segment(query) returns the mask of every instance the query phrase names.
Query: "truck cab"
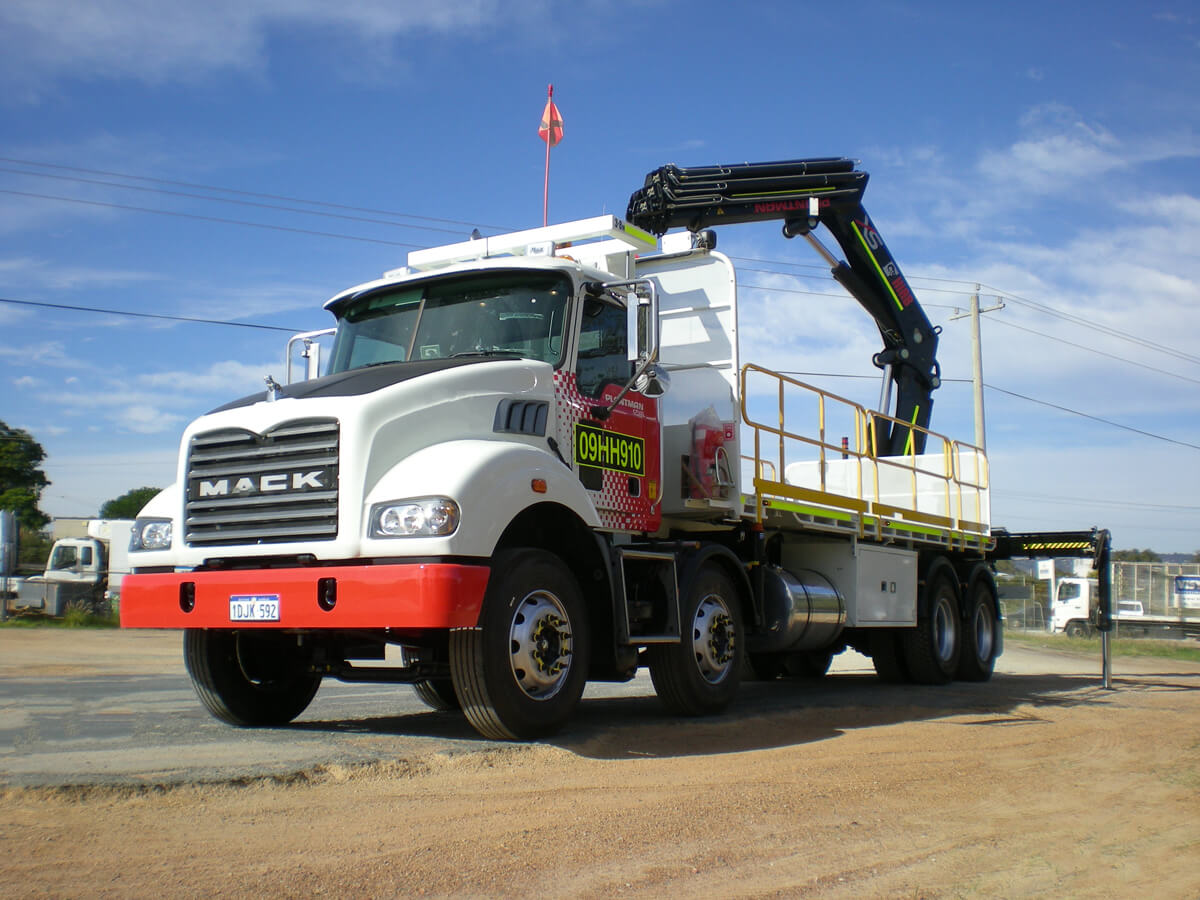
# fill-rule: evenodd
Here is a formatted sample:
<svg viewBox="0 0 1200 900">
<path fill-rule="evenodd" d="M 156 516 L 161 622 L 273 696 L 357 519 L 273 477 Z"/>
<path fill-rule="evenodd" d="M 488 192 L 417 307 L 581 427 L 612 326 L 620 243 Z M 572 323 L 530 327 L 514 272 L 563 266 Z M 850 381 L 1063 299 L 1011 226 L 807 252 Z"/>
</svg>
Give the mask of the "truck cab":
<svg viewBox="0 0 1200 900">
<path fill-rule="evenodd" d="M 1054 633 L 1064 633 L 1072 637 L 1081 637 L 1091 634 L 1093 630 L 1092 620 L 1098 598 L 1098 582 L 1094 579 L 1075 577 L 1067 577 L 1058 580 L 1057 587 L 1049 621 L 1049 630 Z"/>
</svg>

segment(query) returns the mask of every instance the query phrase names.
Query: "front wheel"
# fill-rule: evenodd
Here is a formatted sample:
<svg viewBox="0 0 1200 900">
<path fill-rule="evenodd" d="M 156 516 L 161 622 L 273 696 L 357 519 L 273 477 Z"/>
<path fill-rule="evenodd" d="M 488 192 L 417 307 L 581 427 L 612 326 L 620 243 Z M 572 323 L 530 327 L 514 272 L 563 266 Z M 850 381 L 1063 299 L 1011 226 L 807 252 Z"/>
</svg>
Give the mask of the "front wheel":
<svg viewBox="0 0 1200 900">
<path fill-rule="evenodd" d="M 716 565 L 708 564 L 701 568 L 692 582 L 682 603 L 682 634 L 680 643 L 652 645 L 647 651 L 647 660 L 652 680 L 661 702 L 673 713 L 694 716 L 719 712 L 731 702 L 739 687 L 743 653 L 743 635 L 741 609 L 738 595 L 730 577 Z"/>
<path fill-rule="evenodd" d="M 543 550 L 527 548 L 503 551 L 495 557 L 478 627 L 451 631 L 450 653 L 453 687 L 469 722 L 482 736 L 494 739 L 529 739 L 549 735 L 561 729 L 579 701 L 586 682 L 589 653 L 588 622 L 582 595 L 575 579 L 561 559 Z"/>
<path fill-rule="evenodd" d="M 321 675 L 312 671 L 310 655 L 297 636 L 269 631 L 229 631 L 189 629 L 184 632 L 185 664 L 195 690 L 201 701 L 213 716 L 230 724 L 241 726 L 269 726 L 287 724 L 306 709 L 319 688 Z"/>
</svg>

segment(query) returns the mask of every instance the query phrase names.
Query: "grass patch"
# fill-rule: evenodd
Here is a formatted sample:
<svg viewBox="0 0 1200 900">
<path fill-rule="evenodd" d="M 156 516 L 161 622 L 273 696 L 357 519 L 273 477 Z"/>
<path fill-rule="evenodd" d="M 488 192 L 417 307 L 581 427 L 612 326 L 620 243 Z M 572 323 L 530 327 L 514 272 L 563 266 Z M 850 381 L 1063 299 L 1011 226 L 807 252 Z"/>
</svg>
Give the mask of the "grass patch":
<svg viewBox="0 0 1200 900">
<path fill-rule="evenodd" d="M 1121 638 L 1111 640 L 1110 649 L 1113 657 L 1148 657 L 1188 661 L 1200 663 L 1200 647 L 1195 642 L 1181 640 L 1133 639 Z M 1072 638 L 1061 635 L 1042 634 L 1005 630 L 1004 641 L 1028 646 L 1067 651 L 1074 651 L 1091 655 L 1099 655 L 1101 651 L 1101 640 L 1099 636 L 1084 638 Z"/>
<path fill-rule="evenodd" d="M 98 628 L 102 629 L 119 627 L 119 616 L 118 612 L 99 613 L 77 609 L 68 609 L 63 617 L 57 618 L 31 611 L 11 612 L 8 618 L 0 622 L 0 628 Z"/>
</svg>

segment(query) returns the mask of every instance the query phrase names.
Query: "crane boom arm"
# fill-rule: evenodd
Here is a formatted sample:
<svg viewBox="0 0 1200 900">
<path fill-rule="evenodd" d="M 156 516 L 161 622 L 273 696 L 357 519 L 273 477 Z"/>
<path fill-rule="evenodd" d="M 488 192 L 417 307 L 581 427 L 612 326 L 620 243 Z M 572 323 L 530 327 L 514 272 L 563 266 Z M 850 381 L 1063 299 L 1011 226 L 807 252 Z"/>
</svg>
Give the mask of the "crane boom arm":
<svg viewBox="0 0 1200 900">
<path fill-rule="evenodd" d="M 831 265 L 831 273 L 875 320 L 885 347 L 872 359 L 890 378 L 896 389 L 893 419 L 876 419 L 874 437 L 876 455 L 899 455 L 923 451 L 924 434 L 907 426 L 929 427 L 933 391 L 941 382 L 936 355 L 938 335 L 861 202 L 868 178 L 850 159 L 829 157 L 775 162 L 688 168 L 667 165 L 647 174 L 644 186 L 631 196 L 626 218 L 635 225 L 660 235 L 677 226 L 696 232 L 710 226 L 782 219 L 785 237 L 806 236 Z M 822 223 L 842 248 L 846 260 L 838 260 L 810 233 Z"/>
</svg>

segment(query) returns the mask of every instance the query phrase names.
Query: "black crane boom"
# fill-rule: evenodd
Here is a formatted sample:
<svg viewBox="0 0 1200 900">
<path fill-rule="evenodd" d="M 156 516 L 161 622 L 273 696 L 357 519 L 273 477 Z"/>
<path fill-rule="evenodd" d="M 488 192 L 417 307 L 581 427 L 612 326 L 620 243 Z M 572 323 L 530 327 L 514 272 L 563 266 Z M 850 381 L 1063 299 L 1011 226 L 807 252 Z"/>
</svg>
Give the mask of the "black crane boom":
<svg viewBox="0 0 1200 900">
<path fill-rule="evenodd" d="M 634 224 L 658 235 L 679 226 L 695 232 L 711 226 L 782 219 L 785 237 L 807 236 L 831 265 L 831 273 L 875 320 L 885 346 L 872 360 L 889 376 L 896 390 L 892 419 L 877 418 L 873 436 L 876 456 L 922 453 L 925 434 L 908 426 L 929 427 L 933 391 L 941 382 L 936 355 L 939 329 L 931 325 L 915 295 L 860 201 L 869 177 L 852 159 L 828 157 L 785 161 L 690 168 L 667 165 L 648 173 L 643 187 L 631 196 L 626 218 Z M 837 260 L 810 233 L 821 223 L 834 236 L 846 256 L 844 261 Z"/>
</svg>

